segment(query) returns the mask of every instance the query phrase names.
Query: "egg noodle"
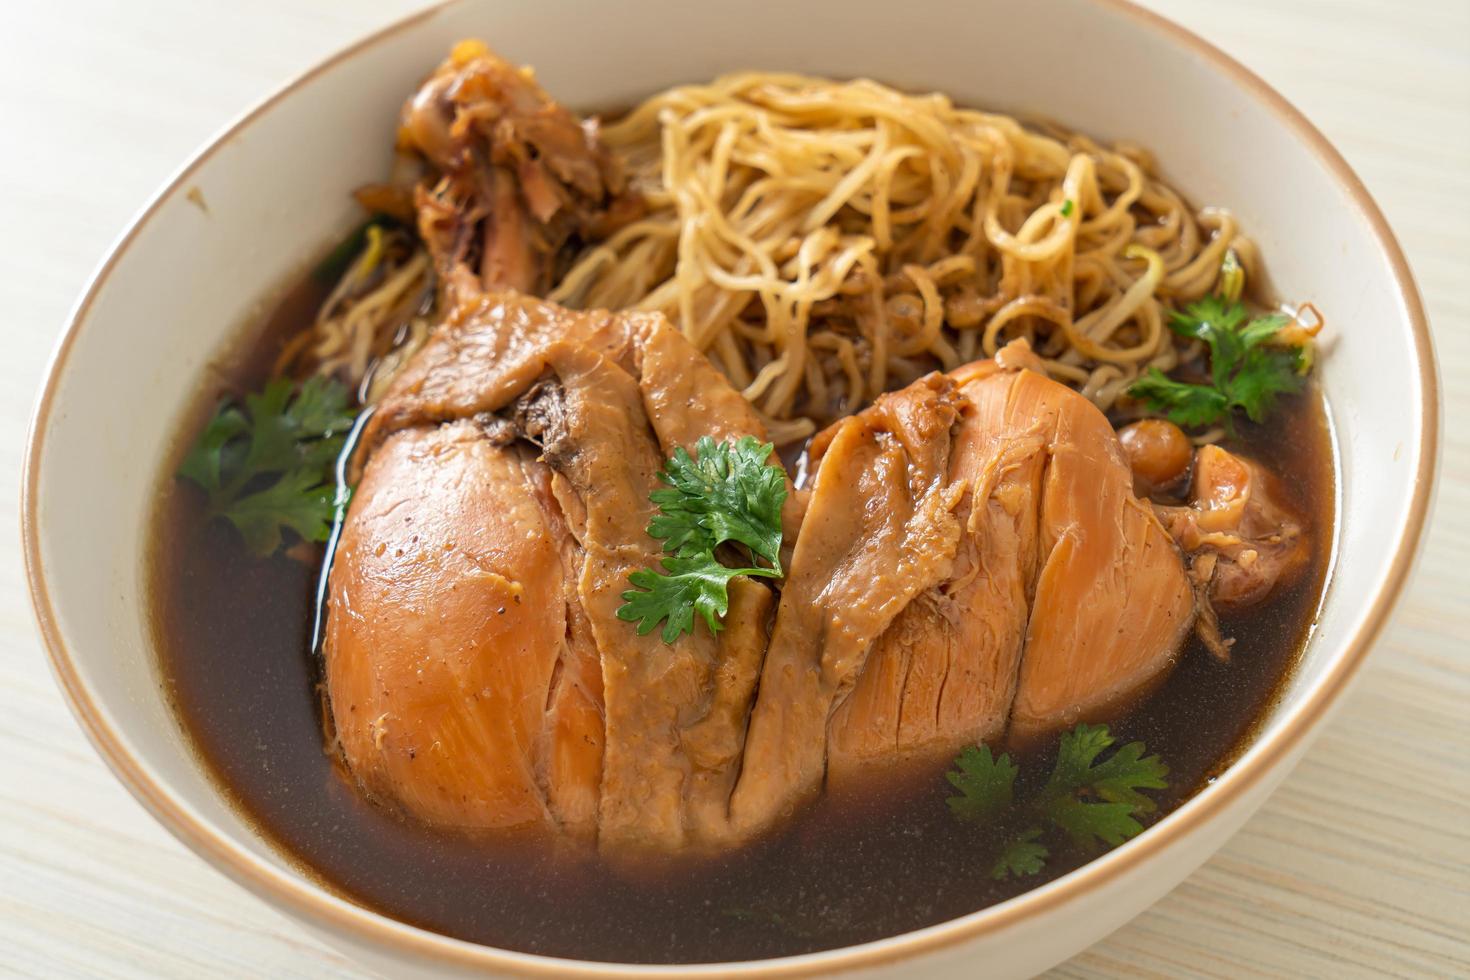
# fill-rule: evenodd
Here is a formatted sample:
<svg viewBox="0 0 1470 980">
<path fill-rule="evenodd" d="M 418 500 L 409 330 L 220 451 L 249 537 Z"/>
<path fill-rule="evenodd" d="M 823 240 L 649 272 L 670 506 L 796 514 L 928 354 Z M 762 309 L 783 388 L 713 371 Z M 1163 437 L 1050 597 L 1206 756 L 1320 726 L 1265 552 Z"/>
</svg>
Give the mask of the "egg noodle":
<svg viewBox="0 0 1470 980">
<path fill-rule="evenodd" d="M 1228 211 L 1210 207 L 1198 213 L 1155 174 L 1148 154 L 1129 144 L 1106 147 L 1058 128 L 1027 128 L 1011 117 L 957 107 L 943 94 L 909 95 L 868 80 L 837 82 L 798 75 L 749 72 L 662 92 L 602 129 L 603 140 L 623 161 L 647 208 L 641 218 L 578 252 L 547 298 L 571 307 L 664 311 L 757 408 L 777 444 L 790 444 L 925 373 L 991 355 L 1011 339 L 1027 338 L 1052 377 L 1077 389 L 1106 411 L 1149 366 L 1167 371 L 1197 352 L 1167 329 L 1167 312 L 1212 290 L 1228 253 L 1238 281 L 1256 266 L 1256 252 Z M 371 236 L 308 332 L 280 360 L 346 376 L 371 403 L 426 335 L 432 312 L 417 307 L 430 281 L 423 247 L 393 249 Z"/>
<path fill-rule="evenodd" d="M 1106 410 L 1149 365 L 1170 370 L 1181 353 L 1165 324 L 1166 306 L 1197 298 L 1212 288 L 1228 248 L 1249 268 L 1256 257 L 1228 212 L 1212 208 L 1195 215 L 1179 194 L 1154 176 L 1147 154 L 1131 146 L 1103 147 L 1080 135 L 1027 129 L 1011 117 L 955 107 L 943 94 L 908 95 L 871 81 L 836 82 L 790 74 L 742 73 L 657 94 L 602 131 L 606 144 L 623 157 L 649 208 L 647 216 L 583 253 L 548 298 L 572 306 L 658 310 L 666 313 L 760 410 L 777 442 L 788 443 L 937 367 L 948 368 L 991 354 L 1017 336 L 1029 339 L 1053 377 L 1077 388 Z"/>
</svg>

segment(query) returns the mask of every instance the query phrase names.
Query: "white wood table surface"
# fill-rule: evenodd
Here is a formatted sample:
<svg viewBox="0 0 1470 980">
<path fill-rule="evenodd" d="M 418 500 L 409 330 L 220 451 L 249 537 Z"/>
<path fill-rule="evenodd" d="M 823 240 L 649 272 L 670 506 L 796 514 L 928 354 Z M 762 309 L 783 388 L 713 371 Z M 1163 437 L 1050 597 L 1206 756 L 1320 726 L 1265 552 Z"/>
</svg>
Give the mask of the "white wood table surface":
<svg viewBox="0 0 1470 980">
<path fill-rule="evenodd" d="M 1353 692 L 1298 770 L 1220 854 L 1142 917 L 1058 970 L 1059 976 L 1470 976 L 1470 533 L 1470 0 L 1148 0 L 1150 6 L 1204 35 L 1252 67 L 1298 105 L 1341 149 L 1378 199 L 1409 254 L 1435 330 L 1445 393 L 1445 442 L 1438 504 L 1415 583 Z M 104 977 L 360 977 L 360 970 L 206 866 L 147 816 L 93 754 L 54 686 L 33 627 L 17 540 L 17 497 L 25 428 L 44 364 L 76 295 L 114 236 L 184 158 L 238 111 L 336 48 L 418 5 L 415 0 L 5 0 L 0 9 L 0 185 L 11 203 L 0 211 L 0 973 Z"/>
</svg>

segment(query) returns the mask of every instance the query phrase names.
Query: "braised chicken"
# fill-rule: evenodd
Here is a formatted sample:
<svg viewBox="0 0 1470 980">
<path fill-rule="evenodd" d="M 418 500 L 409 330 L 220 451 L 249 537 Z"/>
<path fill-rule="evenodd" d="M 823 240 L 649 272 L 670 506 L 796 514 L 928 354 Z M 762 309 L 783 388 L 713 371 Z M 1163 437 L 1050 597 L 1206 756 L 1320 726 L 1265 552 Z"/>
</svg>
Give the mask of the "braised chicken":
<svg viewBox="0 0 1470 980">
<path fill-rule="evenodd" d="M 389 391 L 362 444 L 367 464 L 333 563 L 326 644 L 327 678 L 337 736 L 349 767 L 369 793 L 431 823 L 483 828 L 543 823 L 614 846 L 676 849 L 697 838 L 723 835 L 724 811 L 745 739 L 743 722 L 765 644 L 771 590 L 749 578 L 732 582 L 730 611 L 717 638 L 703 631 L 668 646 L 656 635 L 641 637 L 615 615 L 630 572 L 656 563 L 661 546 L 646 534 L 661 460 L 700 433 L 732 438 L 762 432 L 752 410 L 661 316 L 571 312 L 518 295 L 482 296 L 456 312 Z M 463 765 L 465 751 L 496 762 Z"/>
<path fill-rule="evenodd" d="M 741 777 L 731 802 L 731 817 L 740 833 L 753 833 L 821 787 L 829 755 L 829 721 L 864 673 L 874 644 L 917 595 L 943 578 L 950 568 L 962 528 L 955 512 L 965 487 L 948 480 L 953 432 L 961 404 L 951 380 L 933 375 L 878 400 L 868 411 L 842 421 L 819 437 L 811 452 L 816 462 L 815 481 L 782 594 L 753 712 Z M 896 727 L 897 704 L 890 713 L 874 710 Z M 833 739 L 834 760 L 843 752 Z"/>
<path fill-rule="evenodd" d="M 1231 641 L 1222 636 L 1216 624 L 1216 611 L 1235 611 L 1261 602 L 1275 591 L 1295 583 L 1310 562 L 1310 542 L 1304 518 L 1286 502 L 1276 477 L 1260 464 L 1211 444 L 1196 451 L 1188 506 L 1157 506 L 1159 516 L 1186 555 L 1191 577 L 1200 595 L 1199 634 L 1212 654 L 1221 660 L 1228 660 Z"/>
<path fill-rule="evenodd" d="M 952 432 L 945 432 L 947 514 L 959 527 L 947 548 L 926 541 L 929 569 L 902 575 L 910 600 L 875 643 L 850 695 L 831 716 L 830 778 L 910 756 L 945 758 L 963 745 L 1000 739 L 1022 746 L 1044 734 L 1116 714 L 1165 675 L 1193 621 L 1194 600 L 1177 552 L 1147 504 L 1132 496 L 1130 472 L 1106 419 L 1079 394 L 1024 367 L 1026 350 L 1018 343 L 998 359 L 963 368 L 950 379 L 959 410 Z M 827 448 L 810 506 L 813 513 L 824 504 L 823 478 L 833 449 Z M 798 562 L 813 530 L 805 526 L 797 551 Z M 779 616 L 771 647 L 774 656 L 783 629 Z M 750 744 L 758 742 L 759 703 Z"/>
<path fill-rule="evenodd" d="M 1209 444 L 1196 453 L 1190 506 L 1186 508 L 1159 508 L 1162 517 L 1180 545 L 1192 558 L 1191 565 L 1199 579 L 1208 583 L 1210 598 L 1220 608 L 1237 609 L 1262 601 L 1275 589 L 1294 580 L 1306 563 L 1310 552 L 1302 518 L 1285 502 L 1275 476 L 1258 463 Z"/>
<path fill-rule="evenodd" d="M 1132 496 L 1129 467 L 1105 418 L 1080 395 L 1026 368 L 1024 347 L 954 373 L 926 377 L 819 435 L 811 449 L 816 474 L 803 511 L 792 494 L 785 517 L 794 545 L 779 598 L 761 581 L 736 577 L 723 630 L 663 639 L 639 634 L 615 614 L 631 572 L 657 563 L 661 547 L 647 532 L 661 459 L 705 433 L 724 439 L 762 432 L 751 408 L 660 315 L 575 313 L 516 294 L 499 292 L 464 302 L 394 383 L 368 428 L 358 455 L 367 462 L 333 564 L 326 655 L 332 713 L 344 760 L 366 792 L 432 824 L 471 828 L 546 827 L 619 854 L 726 847 L 769 830 L 828 782 L 915 758 L 924 766 L 966 744 L 1003 738 L 1015 744 L 1120 710 L 1165 675 L 1193 621 L 1194 598 L 1182 560 L 1148 504 Z"/>
<path fill-rule="evenodd" d="M 537 824 L 550 818 L 573 833 L 592 834 L 602 770 L 602 671 L 562 558 L 571 534 L 552 494 L 551 472 L 528 446 L 508 445 L 501 429 L 466 419 L 443 427 L 406 429 L 395 434 L 374 454 L 359 488 L 360 499 L 334 562 L 327 675 L 337 736 L 356 777 L 373 797 L 395 801 L 424 821 L 437 825 L 496 828 Z"/>
</svg>

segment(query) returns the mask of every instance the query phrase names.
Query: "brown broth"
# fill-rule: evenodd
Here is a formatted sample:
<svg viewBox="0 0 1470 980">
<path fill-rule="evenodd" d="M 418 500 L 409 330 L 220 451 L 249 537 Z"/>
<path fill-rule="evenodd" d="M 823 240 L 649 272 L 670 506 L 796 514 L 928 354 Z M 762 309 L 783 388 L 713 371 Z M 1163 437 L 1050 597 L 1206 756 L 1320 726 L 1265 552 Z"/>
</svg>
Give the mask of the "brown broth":
<svg viewBox="0 0 1470 980">
<path fill-rule="evenodd" d="M 1055 851 L 1044 872 L 1022 880 L 991 881 L 985 829 L 954 822 L 943 801 L 951 792 L 940 773 L 909 786 L 821 799 L 775 838 L 704 864 L 631 880 L 592 860 L 571 858 L 517 841 L 480 840 L 418 826 L 364 800 L 323 749 L 309 638 L 316 569 L 286 556 L 252 560 L 224 522 L 204 523 L 198 494 L 165 475 L 155 518 L 157 549 L 152 569 L 154 625 L 166 688 L 200 759 L 243 814 L 292 861 L 331 890 L 356 903 L 418 926 L 479 943 L 540 954 L 605 961 L 662 963 L 740 960 L 802 953 L 882 938 L 970 913 L 1049 881 L 1084 864 L 1090 855 Z M 1142 739 L 1170 765 L 1170 786 L 1146 823 L 1156 822 L 1220 773 L 1244 747 L 1291 672 L 1315 622 L 1333 548 L 1335 496 L 1331 438 L 1321 397 L 1314 391 L 1290 399 L 1272 427 L 1247 427 L 1234 445 L 1276 469 L 1301 512 L 1311 515 L 1314 563 L 1298 584 L 1221 626 L 1237 640 L 1230 665 L 1218 665 L 1192 640 L 1166 683 L 1111 729 L 1122 741 Z M 220 391 L 252 387 L 263 379 L 285 335 L 309 319 L 322 291 L 310 281 L 287 296 L 270 320 L 232 359 Z M 1022 761 L 1024 782 L 1049 768 L 1044 754 Z M 201 419 L 219 391 L 211 391 L 191 419 Z M 195 429 L 180 437 L 181 455 Z"/>
</svg>

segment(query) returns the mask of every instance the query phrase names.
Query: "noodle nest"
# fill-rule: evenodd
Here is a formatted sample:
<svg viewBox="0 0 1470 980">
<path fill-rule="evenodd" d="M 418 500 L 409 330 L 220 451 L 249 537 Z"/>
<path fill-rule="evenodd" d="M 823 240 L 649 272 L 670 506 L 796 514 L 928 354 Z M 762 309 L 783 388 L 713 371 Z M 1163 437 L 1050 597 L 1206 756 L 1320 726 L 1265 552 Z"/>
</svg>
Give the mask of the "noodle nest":
<svg viewBox="0 0 1470 980">
<path fill-rule="evenodd" d="M 1181 195 L 1157 177 L 1147 153 L 1129 144 L 1106 145 L 1054 128 L 1027 128 L 1012 117 L 957 107 L 943 94 L 910 95 L 868 80 L 838 82 L 797 75 L 749 72 L 664 91 L 602 129 L 603 142 L 622 158 L 647 211 L 606 240 L 581 246 L 547 298 L 572 307 L 662 311 L 702 350 L 758 410 L 777 444 L 790 444 L 919 376 L 987 356 L 1017 337 L 1029 341 L 1050 376 L 1079 390 L 1104 410 L 1127 409 L 1126 390 L 1148 367 L 1170 370 L 1200 352 L 1166 328 L 1169 311 L 1212 290 L 1227 254 L 1253 273 L 1257 255 L 1228 212 L 1214 207 L 1195 213 Z M 421 309 L 405 315 L 405 299 L 421 294 L 427 271 L 421 249 L 379 266 L 356 302 L 344 303 L 340 288 L 319 318 L 311 345 L 373 398 L 405 357 L 394 346 L 364 384 L 386 332 L 417 347 L 425 331 Z M 364 303 L 369 314 L 396 309 L 395 323 L 354 311 Z"/>
</svg>

